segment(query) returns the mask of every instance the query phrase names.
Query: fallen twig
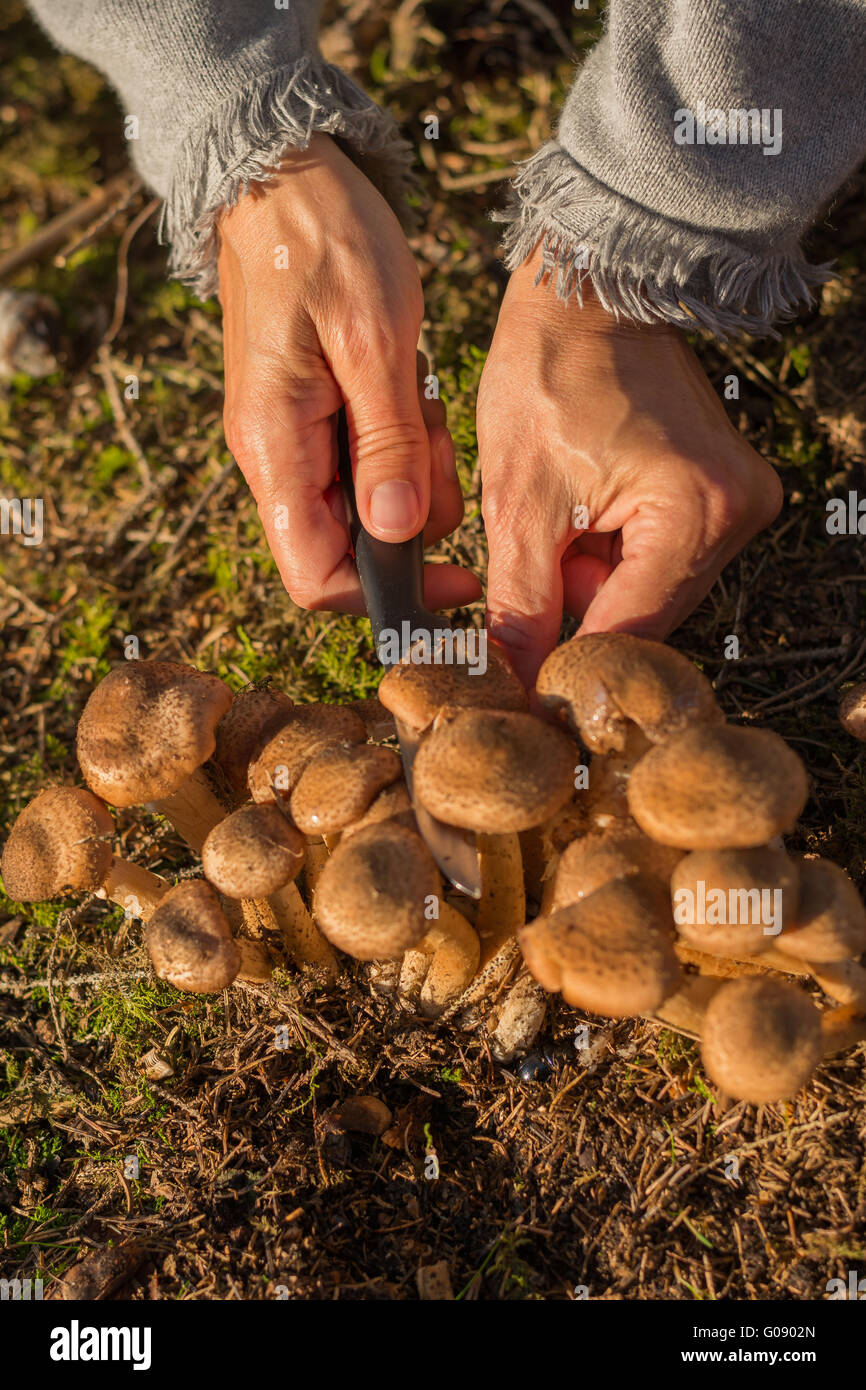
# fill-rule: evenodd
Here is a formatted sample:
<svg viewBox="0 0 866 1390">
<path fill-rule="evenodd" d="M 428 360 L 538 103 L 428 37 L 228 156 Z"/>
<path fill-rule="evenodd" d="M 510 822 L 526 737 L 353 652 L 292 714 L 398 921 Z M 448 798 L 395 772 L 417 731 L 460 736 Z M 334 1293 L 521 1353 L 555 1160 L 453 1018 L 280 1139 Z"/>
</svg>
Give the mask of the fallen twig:
<svg viewBox="0 0 866 1390">
<path fill-rule="evenodd" d="M 15 248 L 0 259 L 0 279 L 6 279 L 14 275 L 25 266 L 50 254 L 63 243 L 72 231 L 86 223 L 110 206 L 122 192 L 131 196 L 140 186 L 138 179 L 133 186 L 130 182 L 130 174 L 126 172 L 109 181 L 105 186 L 52 220 L 21 247 Z"/>
</svg>

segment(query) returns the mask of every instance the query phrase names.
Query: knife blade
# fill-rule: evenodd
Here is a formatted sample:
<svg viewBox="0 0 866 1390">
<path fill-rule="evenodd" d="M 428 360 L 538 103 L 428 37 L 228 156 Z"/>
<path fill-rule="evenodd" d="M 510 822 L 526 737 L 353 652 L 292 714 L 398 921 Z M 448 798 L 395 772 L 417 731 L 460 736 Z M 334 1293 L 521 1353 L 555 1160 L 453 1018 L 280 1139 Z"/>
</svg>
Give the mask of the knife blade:
<svg viewBox="0 0 866 1390">
<path fill-rule="evenodd" d="M 389 666 L 382 653 L 389 647 L 380 641 L 383 631 L 403 632 L 406 621 L 412 634 L 423 632 L 431 634 L 428 650 L 432 650 L 432 630 L 446 631 L 449 626 L 423 606 L 423 542 L 421 534 L 406 542 L 388 543 L 373 537 L 361 524 L 356 505 L 346 413 L 342 406 L 337 418 L 338 475 L 346 507 L 351 541 L 376 650 L 382 665 Z M 420 743 L 420 736 L 399 719 L 396 723 L 406 782 L 420 833 L 444 876 L 457 888 L 472 898 L 481 897 L 481 880 L 475 835 L 437 820 L 418 803 L 414 788 L 413 765 Z"/>
</svg>

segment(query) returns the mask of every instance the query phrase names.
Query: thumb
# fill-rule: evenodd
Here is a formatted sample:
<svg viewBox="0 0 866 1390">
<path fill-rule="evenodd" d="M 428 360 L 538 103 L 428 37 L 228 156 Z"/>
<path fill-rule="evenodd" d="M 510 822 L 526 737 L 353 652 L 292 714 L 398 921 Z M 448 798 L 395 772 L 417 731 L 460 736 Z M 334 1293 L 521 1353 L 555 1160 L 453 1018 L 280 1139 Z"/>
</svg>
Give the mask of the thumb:
<svg viewBox="0 0 866 1390">
<path fill-rule="evenodd" d="M 430 509 L 430 449 L 428 435 L 418 397 L 414 351 L 401 357 L 399 363 L 371 375 L 366 371 L 356 380 L 341 373 L 340 386 L 345 398 L 358 511 L 363 526 L 380 539 L 396 543 L 410 538 L 422 530 Z"/>
<path fill-rule="evenodd" d="M 504 648 L 518 675 L 529 690 L 534 686 L 538 670 L 543 660 L 556 644 L 561 626 L 563 605 L 563 583 L 560 554 L 550 536 L 528 535 L 513 527 L 499 528 L 488 515 L 486 521 L 489 549 L 487 609 L 487 623 L 490 633 Z"/>
</svg>

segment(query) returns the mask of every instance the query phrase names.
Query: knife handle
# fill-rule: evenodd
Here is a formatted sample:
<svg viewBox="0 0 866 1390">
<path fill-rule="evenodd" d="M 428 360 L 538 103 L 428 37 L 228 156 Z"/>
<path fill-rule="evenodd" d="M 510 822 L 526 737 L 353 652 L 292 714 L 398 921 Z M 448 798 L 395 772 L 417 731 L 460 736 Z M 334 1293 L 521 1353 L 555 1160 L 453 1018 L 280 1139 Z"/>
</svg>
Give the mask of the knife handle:
<svg viewBox="0 0 866 1390">
<path fill-rule="evenodd" d="M 390 543 L 372 536 L 361 524 L 357 510 L 345 407 L 341 407 L 337 417 L 337 434 L 339 479 L 347 508 L 350 537 L 375 644 L 378 650 L 380 633 L 385 629 L 392 629 L 400 638 L 402 621 L 408 620 L 412 625 L 429 626 L 429 616 L 424 609 L 423 580 L 424 570 L 422 533 L 405 542 Z"/>
</svg>

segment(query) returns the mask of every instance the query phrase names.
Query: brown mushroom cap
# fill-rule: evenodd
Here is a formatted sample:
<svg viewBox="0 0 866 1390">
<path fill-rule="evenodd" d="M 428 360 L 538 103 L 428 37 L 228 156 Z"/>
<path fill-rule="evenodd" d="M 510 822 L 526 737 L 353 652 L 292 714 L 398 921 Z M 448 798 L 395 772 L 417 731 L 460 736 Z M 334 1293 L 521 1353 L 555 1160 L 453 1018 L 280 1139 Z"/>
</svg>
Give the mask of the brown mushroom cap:
<svg viewBox="0 0 866 1390">
<path fill-rule="evenodd" d="M 568 801 L 574 791 L 574 771 L 577 751 L 564 733 L 525 713 L 451 708 L 443 710 L 418 751 L 413 768 L 415 796 L 432 815 L 454 826 L 481 832 L 500 833 L 525 830 L 544 821 Z"/>
<path fill-rule="evenodd" d="M 675 923 L 681 936 L 699 950 L 716 955 L 751 955 L 779 945 L 786 924 L 796 920 L 799 885 L 797 864 L 781 849 L 762 846 L 744 849 L 700 850 L 681 858 L 671 874 L 671 889 Z M 781 892 L 781 898 L 762 896 Z"/>
<path fill-rule="evenodd" d="M 803 859 L 799 865 L 800 894 L 797 912 L 786 919 L 786 927 L 774 943 L 784 954 L 816 964 L 837 962 L 849 957 L 856 957 L 866 950 L 866 909 L 856 885 L 839 865 L 823 859 Z"/>
<path fill-rule="evenodd" d="M 689 849 L 742 848 L 760 846 L 794 825 L 808 797 L 808 781 L 802 761 L 776 733 L 749 728 L 705 725 L 693 727 L 650 750 L 634 767 L 628 783 L 628 803 L 633 818 L 647 835 L 663 844 Z"/>
<path fill-rule="evenodd" d="M 293 708 L 294 703 L 289 696 L 279 690 L 250 688 L 242 691 L 236 696 L 230 708 L 217 725 L 213 760 L 222 771 L 229 789 L 236 801 L 244 802 L 248 796 L 248 776 L 249 766 L 260 744 L 277 729 Z"/>
<path fill-rule="evenodd" d="M 0 861 L 0 870 L 7 895 L 20 902 L 43 901 L 72 892 L 91 892 L 100 888 L 109 872 L 113 857 L 111 846 L 104 838 L 114 833 L 113 821 L 105 804 L 85 788 L 53 787 L 41 791 L 20 814 L 12 828 Z"/>
<path fill-rule="evenodd" d="M 487 667 L 483 674 L 473 674 L 470 665 L 459 663 L 442 664 L 405 662 L 391 667 L 386 673 L 379 687 L 379 701 L 398 718 L 415 730 L 426 730 L 443 707 L 517 711 L 527 711 L 528 695 L 504 653 L 492 640 L 487 641 Z"/>
<path fill-rule="evenodd" d="M 292 818 L 303 832 L 311 835 L 336 833 L 362 817 L 378 793 L 401 776 L 402 766 L 400 755 L 393 749 L 379 745 L 360 744 L 327 748 L 315 756 L 305 767 L 291 795 L 290 804 Z"/>
<path fill-rule="evenodd" d="M 231 936 L 230 927 L 213 888 L 202 880 L 186 880 L 167 891 L 145 928 L 145 940 L 156 974 L 178 989 L 191 992 L 212 993 L 227 987 L 236 978 L 240 965 L 240 954 Z"/>
<path fill-rule="evenodd" d="M 846 691 L 842 697 L 839 706 L 839 718 L 842 725 L 850 735 L 859 740 L 866 740 L 866 682 L 859 682 Z"/>
<path fill-rule="evenodd" d="M 314 893 L 314 911 L 319 927 L 333 945 L 360 960 L 387 959 L 401 955 L 423 939 L 431 924 L 425 914 L 429 898 L 440 894 L 440 876 L 428 849 L 419 836 L 390 820 L 364 829 L 341 841 L 323 869 Z"/>
<path fill-rule="evenodd" d="M 392 820 L 410 830 L 417 832 L 417 824 L 405 780 L 401 778 L 383 789 L 373 800 L 364 815 L 343 830 L 342 836 L 344 840 L 358 831 L 372 825 Z"/>
<path fill-rule="evenodd" d="M 206 877 L 221 894 L 234 899 L 257 899 L 267 897 L 294 879 L 304 863 L 305 847 L 304 837 L 290 822 L 277 805 L 251 805 L 240 808 L 217 825 L 208 835 L 202 850 L 202 863 Z"/>
<path fill-rule="evenodd" d="M 541 703 L 569 725 L 591 752 L 623 752 L 629 722 L 637 725 L 651 742 L 658 743 L 694 724 L 719 724 L 724 721 L 709 683 L 687 658 L 667 645 L 625 633 L 599 633 L 578 637 L 556 648 L 545 660 L 538 675 L 537 692 Z"/>
<path fill-rule="evenodd" d="M 273 802 L 275 794 L 287 802 L 305 767 L 316 755 L 327 748 L 342 744 L 363 744 L 366 740 L 366 731 L 360 718 L 350 709 L 336 705 L 313 703 L 306 705 L 296 705 L 279 728 L 264 741 L 249 768 L 249 788 L 254 802 Z"/>
<path fill-rule="evenodd" d="M 216 725 L 232 703 L 229 688 L 216 677 L 175 662 L 129 661 L 113 669 L 94 690 L 86 704 L 78 726 L 77 750 L 80 767 L 89 786 L 107 802 L 122 808 L 171 796 L 214 752 Z"/>
<path fill-rule="evenodd" d="M 793 984 L 767 975 L 753 975 L 726 982 L 711 999 L 704 1017 L 701 1046 L 702 1059 L 710 1078 L 730 1096 L 757 1105 L 793 1096 L 809 1080 L 823 1053 L 821 1015 L 808 996 Z"/>
<path fill-rule="evenodd" d="M 610 881 L 589 896 L 537 919 L 517 932 L 519 944 L 529 970 L 548 992 L 558 992 L 572 1006 L 611 1017 L 625 1017 L 655 1010 L 677 987 L 681 972 L 675 952 L 670 917 L 663 914 L 652 882 L 639 877 Z"/>
<path fill-rule="evenodd" d="M 672 871 L 682 856 L 682 851 L 658 844 L 645 835 L 630 821 L 615 823 L 603 831 L 590 833 L 574 841 L 565 848 L 556 868 L 551 909 L 584 899 L 612 880 L 640 875 L 664 885 L 665 895 Z"/>
<path fill-rule="evenodd" d="M 377 742 L 396 735 L 396 727 L 393 715 L 376 696 L 352 700 L 348 707 L 360 718 L 366 729 L 368 739 Z"/>
</svg>

